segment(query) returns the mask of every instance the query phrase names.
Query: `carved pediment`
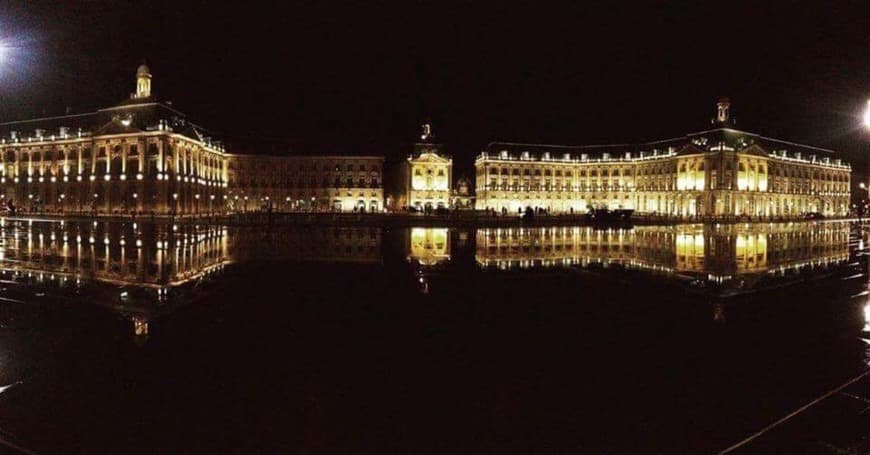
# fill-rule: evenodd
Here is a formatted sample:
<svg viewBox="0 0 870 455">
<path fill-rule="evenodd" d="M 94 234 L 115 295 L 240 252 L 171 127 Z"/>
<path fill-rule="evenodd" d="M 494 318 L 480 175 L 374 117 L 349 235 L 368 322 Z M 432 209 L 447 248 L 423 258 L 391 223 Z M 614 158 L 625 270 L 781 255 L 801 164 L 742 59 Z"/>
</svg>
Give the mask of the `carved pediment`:
<svg viewBox="0 0 870 455">
<path fill-rule="evenodd" d="M 124 125 L 121 121 L 114 120 L 107 123 L 101 127 L 96 131 L 95 135 L 101 135 L 124 134 L 140 132 L 142 131 L 131 126 Z"/>
<path fill-rule="evenodd" d="M 702 154 L 708 151 L 694 144 L 689 143 L 677 149 L 677 155 L 683 155 Z"/>
<path fill-rule="evenodd" d="M 762 147 L 757 144 L 754 144 L 739 150 L 740 153 L 758 156 L 769 157 L 769 152 Z"/>
<path fill-rule="evenodd" d="M 414 158 L 413 161 L 417 163 L 434 163 L 445 164 L 450 162 L 450 160 L 433 152 L 422 152 L 419 156 Z"/>
</svg>

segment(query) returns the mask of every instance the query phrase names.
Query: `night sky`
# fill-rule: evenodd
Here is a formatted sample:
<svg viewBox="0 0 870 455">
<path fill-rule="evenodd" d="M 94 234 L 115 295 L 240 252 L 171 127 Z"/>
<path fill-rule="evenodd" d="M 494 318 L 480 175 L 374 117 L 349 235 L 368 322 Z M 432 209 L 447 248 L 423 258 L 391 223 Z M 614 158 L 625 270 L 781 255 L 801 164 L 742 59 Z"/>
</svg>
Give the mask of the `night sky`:
<svg viewBox="0 0 870 455">
<path fill-rule="evenodd" d="M 867 153 L 870 136 L 859 131 L 859 116 L 870 94 L 870 13 L 865 3 L 798 2 L 742 8 L 733 2 L 697 2 L 710 5 L 689 7 L 661 2 L 642 6 L 604 2 L 561 7 L 518 6 L 512 2 L 487 3 L 417 2 L 278 2 L 272 6 L 254 6 L 261 2 L 234 2 L 234 7 L 211 2 L 16 2 L 0 6 L 0 35 L 10 49 L 0 67 L 0 119 L 9 120 L 90 110 L 118 103 L 132 92 L 135 68 L 146 58 L 154 76 L 154 93 L 237 147 L 300 153 L 372 153 L 395 158 L 408 154 L 422 118 L 431 117 L 437 137 L 459 162 L 468 163 L 491 140 L 565 144 L 589 144 L 670 138 L 708 127 L 717 97 L 730 96 L 739 128 L 769 136 L 845 150 L 850 157 Z"/>
</svg>

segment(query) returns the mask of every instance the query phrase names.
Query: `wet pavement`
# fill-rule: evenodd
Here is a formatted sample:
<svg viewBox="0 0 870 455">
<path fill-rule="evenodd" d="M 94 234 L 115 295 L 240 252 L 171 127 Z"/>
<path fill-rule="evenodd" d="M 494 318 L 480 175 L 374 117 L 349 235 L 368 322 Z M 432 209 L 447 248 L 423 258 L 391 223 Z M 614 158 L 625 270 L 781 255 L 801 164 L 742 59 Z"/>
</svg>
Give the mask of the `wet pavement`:
<svg viewBox="0 0 870 455">
<path fill-rule="evenodd" d="M 722 453 L 840 453 L 859 454 L 870 453 L 870 371 L 865 371 L 778 419 L 766 427 L 725 449 Z"/>
</svg>

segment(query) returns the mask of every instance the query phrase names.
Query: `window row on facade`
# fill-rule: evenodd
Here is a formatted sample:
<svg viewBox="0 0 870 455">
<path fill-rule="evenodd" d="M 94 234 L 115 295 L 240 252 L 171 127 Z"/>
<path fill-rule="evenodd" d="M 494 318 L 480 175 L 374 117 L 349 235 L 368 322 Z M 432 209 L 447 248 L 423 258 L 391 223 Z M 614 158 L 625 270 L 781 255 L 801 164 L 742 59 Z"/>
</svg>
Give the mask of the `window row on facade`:
<svg viewBox="0 0 870 455">
<path fill-rule="evenodd" d="M 846 165 L 783 159 L 763 155 L 756 149 L 751 153 L 706 152 L 692 155 L 670 154 L 653 159 L 622 160 L 566 163 L 532 159 L 514 160 L 503 153 L 494 158 L 484 153 L 476 162 L 478 208 L 516 212 L 530 206 L 556 212 L 581 212 L 591 208 L 630 209 L 638 212 L 685 216 L 736 215 L 763 216 L 790 216 L 808 212 L 821 212 L 831 215 L 845 215 L 848 211 L 851 169 Z"/>
</svg>

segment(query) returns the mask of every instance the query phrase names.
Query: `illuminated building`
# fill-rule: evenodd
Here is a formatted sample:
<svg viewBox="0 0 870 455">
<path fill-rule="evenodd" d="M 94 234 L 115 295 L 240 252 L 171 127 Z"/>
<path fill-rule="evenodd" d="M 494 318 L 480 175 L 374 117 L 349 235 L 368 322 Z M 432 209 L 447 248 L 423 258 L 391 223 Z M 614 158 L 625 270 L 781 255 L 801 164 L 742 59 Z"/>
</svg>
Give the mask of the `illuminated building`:
<svg viewBox="0 0 870 455">
<path fill-rule="evenodd" d="M 629 209 L 645 214 L 716 217 L 720 216 L 791 217 L 811 212 L 840 217 L 849 212 L 851 166 L 834 157 L 834 151 L 769 138 L 733 129 L 734 123 L 729 116 L 730 103 L 724 98 L 718 104 L 713 129 L 689 134 L 684 137 L 644 143 L 595 146 L 558 146 L 492 142 L 476 161 L 477 209 L 504 210 L 515 213 L 527 207 L 538 207 L 550 211 L 583 213 L 592 208 Z"/>
<path fill-rule="evenodd" d="M 439 208 L 451 208 L 452 158 L 443 155 L 440 151 L 443 146 L 431 142 L 434 137 L 431 131 L 431 125 L 424 123 L 420 142 L 416 143 L 414 153 L 398 166 L 398 172 L 396 177 L 394 195 L 391 199 L 391 208 L 399 210 L 431 210 Z"/>
<path fill-rule="evenodd" d="M 147 66 L 141 64 L 136 73 L 136 92 L 125 102 L 95 112 L 10 122 L 0 124 L 0 152 L 2 159 L 0 170 L 0 199 L 11 200 L 16 207 L 29 211 L 48 212 L 129 213 L 134 211 L 164 214 L 203 214 L 218 208 L 212 201 L 220 201 L 227 185 L 227 161 L 223 146 L 169 103 L 160 101 L 151 94 L 152 76 Z"/>
<path fill-rule="evenodd" d="M 230 154 L 228 170 L 229 187 L 227 197 L 227 208 L 232 211 L 248 211 L 270 206 L 276 211 L 356 211 L 377 212 L 383 210 L 383 168 L 384 158 L 380 156 L 274 156 Z"/>
<path fill-rule="evenodd" d="M 475 197 L 471 185 L 471 181 L 465 177 L 459 177 L 456 181 L 452 195 L 451 207 L 454 209 L 474 209 L 475 205 Z"/>
</svg>

